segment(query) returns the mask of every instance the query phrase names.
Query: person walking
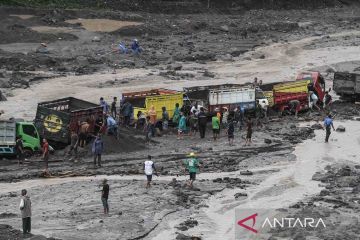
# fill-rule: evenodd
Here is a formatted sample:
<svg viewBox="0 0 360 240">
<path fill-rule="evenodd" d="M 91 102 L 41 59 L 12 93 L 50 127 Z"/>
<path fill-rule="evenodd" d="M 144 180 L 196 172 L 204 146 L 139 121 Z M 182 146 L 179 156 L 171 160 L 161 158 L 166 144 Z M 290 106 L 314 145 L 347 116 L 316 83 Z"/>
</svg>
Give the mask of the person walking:
<svg viewBox="0 0 360 240">
<path fill-rule="evenodd" d="M 198 132 L 198 117 L 197 115 L 199 114 L 195 111 L 197 110 L 193 110 L 192 114 L 189 117 L 190 132 L 190 136 L 194 135 L 195 137 L 196 135 L 197 130 Z"/>
<path fill-rule="evenodd" d="M 179 122 L 180 118 L 180 112 L 179 103 L 176 103 L 175 105 L 175 109 L 174 111 L 172 120 L 175 126 L 177 126 Z"/>
<path fill-rule="evenodd" d="M 326 91 L 324 97 L 323 101 L 324 103 L 324 109 L 328 111 L 329 111 L 332 103 L 332 96 L 328 93 L 330 92 Z"/>
<path fill-rule="evenodd" d="M 206 129 L 207 121 L 207 117 L 206 115 L 203 106 L 202 108 L 201 106 L 200 111 L 198 115 L 198 124 L 199 128 L 200 136 L 202 139 L 205 138 Z"/>
<path fill-rule="evenodd" d="M 335 129 L 333 123 L 333 119 L 331 114 L 329 114 L 324 120 L 324 125 L 326 132 L 325 143 L 328 143 L 329 138 L 331 134 L 331 127 L 335 132 Z"/>
<path fill-rule="evenodd" d="M 147 159 L 144 163 L 144 172 L 147 178 L 147 181 L 146 188 L 150 188 L 151 186 L 152 177 L 155 171 L 155 175 L 157 175 L 157 173 L 154 162 L 153 163 L 151 155 L 148 155 L 148 161 Z"/>
<path fill-rule="evenodd" d="M 20 134 L 17 138 L 16 143 L 16 147 L 15 147 L 18 160 L 18 165 L 23 164 L 24 162 L 24 152 L 22 136 Z"/>
<path fill-rule="evenodd" d="M 101 199 L 103 206 L 105 216 L 106 215 L 110 214 L 109 213 L 109 206 L 108 202 L 109 192 L 110 189 L 108 183 L 107 184 L 107 179 L 103 179 L 102 184 Z"/>
<path fill-rule="evenodd" d="M 45 163 L 45 172 L 47 173 L 49 172 L 48 169 L 49 153 L 50 155 L 49 150 L 49 144 L 46 139 L 43 139 L 42 153 L 43 153 L 42 157 Z"/>
<path fill-rule="evenodd" d="M 183 139 L 183 136 L 187 128 L 186 125 L 186 117 L 185 117 L 183 112 L 180 112 L 180 116 L 181 116 L 179 121 L 178 130 L 178 138 L 176 139 Z"/>
<path fill-rule="evenodd" d="M 190 153 L 188 159 L 185 160 L 185 171 L 188 170 L 190 178 L 189 177 L 188 186 L 191 188 L 193 188 L 193 183 L 196 179 L 196 175 L 199 169 L 200 165 L 198 160 L 195 156 L 195 153 L 191 152 L 193 153 Z"/>
<path fill-rule="evenodd" d="M 112 116 L 108 115 L 106 118 L 107 126 L 107 134 L 109 135 L 113 135 L 117 140 L 118 134 L 118 126 L 116 121 Z"/>
<path fill-rule="evenodd" d="M 100 168 L 101 166 L 101 156 L 104 149 L 104 144 L 102 139 L 101 138 L 101 134 L 98 134 L 93 143 L 92 147 L 92 151 L 94 155 L 94 167 L 96 167 L 96 163 Z"/>
<path fill-rule="evenodd" d="M 217 115 L 214 115 L 212 118 L 212 123 L 213 135 L 214 141 L 216 141 L 220 133 L 220 120 Z"/>
<path fill-rule="evenodd" d="M 30 233 L 31 231 L 31 217 L 32 213 L 31 206 L 31 202 L 30 198 L 27 194 L 27 190 L 25 189 L 24 188 L 21 192 L 21 199 L 19 209 L 20 207 L 22 221 L 23 233 L 24 235 Z"/>
</svg>

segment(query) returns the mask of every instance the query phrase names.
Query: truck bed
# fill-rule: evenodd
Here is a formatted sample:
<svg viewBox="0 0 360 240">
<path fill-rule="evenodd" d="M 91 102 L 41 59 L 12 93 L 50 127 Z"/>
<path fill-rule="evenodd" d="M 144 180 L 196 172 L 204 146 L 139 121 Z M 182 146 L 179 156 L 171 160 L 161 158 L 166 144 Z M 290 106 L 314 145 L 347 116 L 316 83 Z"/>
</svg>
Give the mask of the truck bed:
<svg viewBox="0 0 360 240">
<path fill-rule="evenodd" d="M 0 155 L 14 154 L 14 147 L 16 144 L 16 123 L 13 121 L 6 121 L 0 120 Z"/>
<path fill-rule="evenodd" d="M 90 131 L 92 131 L 94 124 L 95 119 L 99 116 L 102 116 L 102 107 L 96 104 L 75 98 L 71 97 L 61 99 L 39 103 L 37 109 L 35 124 L 39 132 L 40 136 L 49 140 L 56 143 L 63 143 L 67 144 L 69 141 L 70 130 L 78 131 L 78 121 L 82 122 L 88 120 L 90 120 L 91 127 Z"/>
<path fill-rule="evenodd" d="M 353 95 L 360 94 L 360 74 L 352 73 L 340 72 L 336 72 L 334 75 L 333 87 L 335 92 L 339 95 Z"/>
</svg>

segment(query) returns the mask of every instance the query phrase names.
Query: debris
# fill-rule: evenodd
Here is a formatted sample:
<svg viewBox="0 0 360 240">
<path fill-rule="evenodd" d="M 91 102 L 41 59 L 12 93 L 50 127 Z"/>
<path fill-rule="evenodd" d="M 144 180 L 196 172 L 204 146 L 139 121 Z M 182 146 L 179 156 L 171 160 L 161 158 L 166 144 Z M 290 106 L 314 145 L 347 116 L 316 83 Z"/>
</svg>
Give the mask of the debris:
<svg viewBox="0 0 360 240">
<path fill-rule="evenodd" d="M 252 172 L 248 170 L 244 171 L 240 171 L 240 175 L 253 175 L 253 172 Z"/>
<path fill-rule="evenodd" d="M 264 139 L 264 142 L 267 144 L 271 144 L 272 142 L 272 140 L 270 139 Z"/>
<path fill-rule="evenodd" d="M 247 193 L 243 193 L 239 192 L 240 193 L 236 193 L 234 196 L 236 200 L 237 199 L 241 197 L 247 197 L 248 196 Z"/>
<path fill-rule="evenodd" d="M 341 125 L 339 125 L 336 130 L 338 132 L 345 132 L 345 127 Z"/>
</svg>

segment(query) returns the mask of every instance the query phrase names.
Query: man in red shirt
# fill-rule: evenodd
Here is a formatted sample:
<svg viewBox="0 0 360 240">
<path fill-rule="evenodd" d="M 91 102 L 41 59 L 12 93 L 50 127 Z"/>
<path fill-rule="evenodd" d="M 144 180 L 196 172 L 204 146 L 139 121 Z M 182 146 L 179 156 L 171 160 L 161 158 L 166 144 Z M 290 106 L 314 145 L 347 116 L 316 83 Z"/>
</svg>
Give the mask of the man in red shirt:
<svg viewBox="0 0 360 240">
<path fill-rule="evenodd" d="M 42 148 L 43 154 L 43 159 L 45 162 L 45 172 L 48 172 L 48 168 L 49 152 L 49 145 L 46 139 L 43 139 L 43 150 Z"/>
</svg>

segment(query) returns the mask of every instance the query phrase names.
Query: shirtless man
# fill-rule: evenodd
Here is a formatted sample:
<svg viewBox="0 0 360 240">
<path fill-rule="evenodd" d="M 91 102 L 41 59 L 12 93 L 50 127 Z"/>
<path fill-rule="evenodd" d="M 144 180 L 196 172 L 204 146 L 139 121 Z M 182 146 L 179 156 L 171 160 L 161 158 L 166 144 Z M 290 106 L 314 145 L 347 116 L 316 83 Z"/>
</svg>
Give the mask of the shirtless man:
<svg viewBox="0 0 360 240">
<path fill-rule="evenodd" d="M 79 138 L 80 142 L 79 146 L 83 148 L 85 146 L 88 135 L 90 125 L 89 125 L 88 121 L 87 121 L 80 123 L 79 134 Z"/>
</svg>

